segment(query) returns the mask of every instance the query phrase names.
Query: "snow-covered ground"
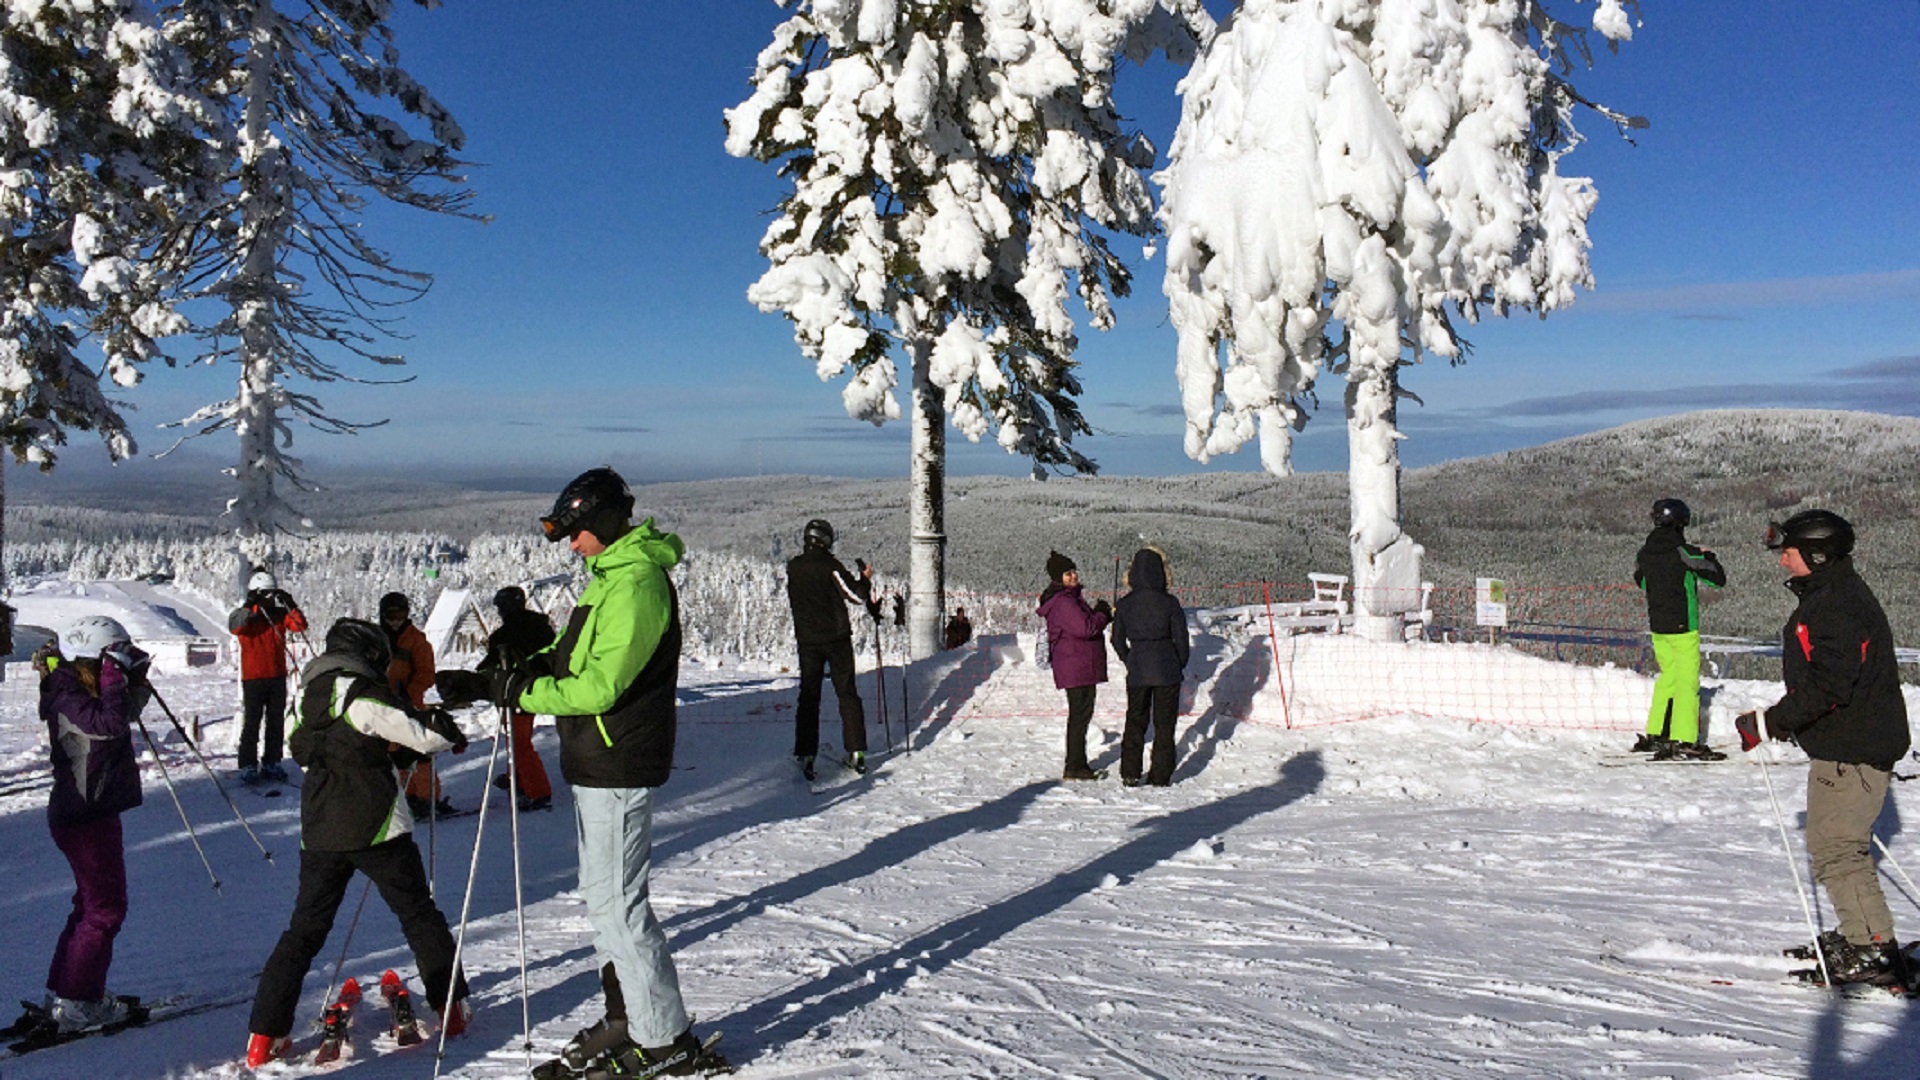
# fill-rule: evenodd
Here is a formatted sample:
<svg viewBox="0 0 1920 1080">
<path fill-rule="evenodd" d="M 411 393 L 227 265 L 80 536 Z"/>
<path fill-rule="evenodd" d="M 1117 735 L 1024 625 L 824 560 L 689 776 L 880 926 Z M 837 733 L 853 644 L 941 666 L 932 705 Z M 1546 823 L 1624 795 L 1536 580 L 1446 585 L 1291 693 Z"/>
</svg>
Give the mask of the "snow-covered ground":
<svg viewBox="0 0 1920 1080">
<path fill-rule="evenodd" d="M 1788 983 L 1779 948 L 1806 937 L 1791 873 L 1804 873 L 1799 826 L 1803 768 L 1788 750 L 1767 770 L 1752 756 L 1714 765 L 1606 766 L 1640 725 L 1645 680 L 1620 679 L 1614 731 L 1550 730 L 1406 715 L 1288 731 L 1270 679 L 1267 643 L 1204 639 L 1172 788 L 1060 783 L 1062 697 L 1007 637 L 914 666 L 915 752 L 890 756 L 872 777 L 812 794 L 789 763 L 791 682 L 777 673 L 687 666 L 688 695 L 729 704 L 683 708 L 678 765 L 657 823 L 655 893 L 700 1030 L 718 1029 L 742 1076 L 1913 1077 L 1920 1069 L 1920 1008 L 1885 997 L 1848 999 Z M 265 861 L 156 706 L 146 716 L 221 886 L 216 893 L 155 770 L 145 806 L 126 815 L 132 902 L 111 977 L 116 991 L 154 996 L 186 991 L 234 1002 L 198 1016 L 0 1062 L 4 1077 L 239 1077 L 253 979 L 292 907 L 297 859 L 297 801 L 238 790 L 233 797 L 276 860 Z M 449 1045 L 442 1076 L 509 1077 L 526 1071 L 509 818 L 497 798 L 490 813 L 440 824 L 434 870 L 444 909 L 457 919 L 477 831 L 485 828 L 465 951 L 479 1011 L 474 1031 Z M 11 870 L 0 908 L 7 997 L 37 998 L 72 882 L 43 825 L 45 759 L 32 682 L 15 674 L 0 689 L 0 831 Z M 589 931 L 576 895 L 568 797 L 560 785 L 556 811 L 520 818 L 528 994 L 536 1061 L 598 1014 Z M 114 583 L 23 590 L 21 622 L 53 625 L 76 604 L 166 634 L 207 604 L 158 588 Z M 232 670 L 220 665 L 164 671 L 156 680 L 169 705 L 216 752 L 234 739 Z M 394 921 L 375 898 L 346 949 L 345 972 L 365 980 L 411 963 Z M 371 1078 L 432 1075 L 433 1045 L 383 1053 L 369 1008 L 343 1072 Z M 470 806 L 488 786 L 490 741 L 478 740 L 446 770 L 449 795 Z M 1920 807 L 1920 786 L 1898 783 L 1880 834 L 1910 873 L 1920 866 L 1900 822 Z M 317 1016 L 359 890 L 354 890 L 309 982 L 302 1013 Z M 1095 763 L 1116 765 L 1120 691 L 1102 688 Z M 1714 712 L 1769 699 L 1771 686 L 1721 685 Z M 1901 928 L 1920 935 L 1920 899 L 1887 880 Z M 1768 782 L 1785 810 L 1792 853 L 1783 851 Z M 558 782 L 551 730 L 537 737 Z M 1537 669 L 1515 656 L 1514 679 Z"/>
</svg>

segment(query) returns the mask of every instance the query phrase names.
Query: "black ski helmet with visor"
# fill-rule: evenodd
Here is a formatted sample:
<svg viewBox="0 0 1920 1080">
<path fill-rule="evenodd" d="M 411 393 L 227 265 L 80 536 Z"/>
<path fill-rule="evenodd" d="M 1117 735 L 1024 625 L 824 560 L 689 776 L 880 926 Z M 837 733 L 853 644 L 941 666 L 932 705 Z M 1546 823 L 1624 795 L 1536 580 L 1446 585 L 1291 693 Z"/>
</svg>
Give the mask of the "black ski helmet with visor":
<svg viewBox="0 0 1920 1080">
<path fill-rule="evenodd" d="M 1779 523 L 1769 523 L 1765 539 L 1766 547 L 1775 550 L 1790 548 L 1798 550 L 1809 567 L 1819 567 L 1851 554 L 1855 541 L 1855 530 L 1845 519 L 1830 511 L 1815 509 L 1800 512 Z"/>
<path fill-rule="evenodd" d="M 568 540 L 581 531 L 589 531 L 603 543 L 610 543 L 622 533 L 630 520 L 635 498 L 625 480 L 609 466 L 602 466 L 580 474 L 563 489 L 549 515 L 539 519 L 548 542 Z"/>
</svg>

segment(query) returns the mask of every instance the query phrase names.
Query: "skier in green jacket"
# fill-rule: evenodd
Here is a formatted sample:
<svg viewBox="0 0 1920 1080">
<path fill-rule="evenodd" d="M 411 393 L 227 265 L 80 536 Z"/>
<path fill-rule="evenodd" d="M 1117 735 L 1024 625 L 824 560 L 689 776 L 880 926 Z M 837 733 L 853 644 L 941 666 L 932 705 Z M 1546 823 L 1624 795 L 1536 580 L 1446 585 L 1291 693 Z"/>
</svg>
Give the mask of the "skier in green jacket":
<svg viewBox="0 0 1920 1080">
<path fill-rule="evenodd" d="M 1718 588 L 1726 583 L 1726 574 L 1712 551 L 1685 542 L 1684 529 L 1690 522 L 1690 508 L 1676 497 L 1655 500 L 1650 515 L 1653 527 L 1637 556 L 1634 581 L 1645 591 L 1651 638 L 1659 670 L 1645 731 L 1632 747 L 1633 752 L 1651 752 L 1656 760 L 1670 759 L 1719 760 L 1726 755 L 1708 748 L 1699 738 L 1699 682 L 1700 654 L 1698 582 Z"/>
</svg>

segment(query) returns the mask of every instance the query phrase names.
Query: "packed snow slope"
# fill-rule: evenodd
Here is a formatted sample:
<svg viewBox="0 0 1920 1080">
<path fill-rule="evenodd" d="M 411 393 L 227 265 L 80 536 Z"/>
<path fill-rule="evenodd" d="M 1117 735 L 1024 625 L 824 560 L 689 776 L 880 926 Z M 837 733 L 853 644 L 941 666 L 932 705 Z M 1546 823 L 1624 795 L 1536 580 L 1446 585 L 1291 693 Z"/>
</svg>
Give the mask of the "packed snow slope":
<svg viewBox="0 0 1920 1080">
<path fill-rule="evenodd" d="M 1806 938 L 1794 877 L 1803 877 L 1801 759 L 1790 750 L 1711 765 L 1609 765 L 1640 724 L 1645 697 L 1621 692 L 1615 731 L 1548 731 L 1409 715 L 1290 731 L 1284 726 L 1266 643 L 1197 638 L 1173 787 L 1060 783 L 1063 699 L 1012 638 L 990 638 L 911 668 L 912 750 L 885 757 L 874 775 L 810 790 L 789 762 L 792 681 L 778 671 L 686 669 L 677 771 L 660 795 L 653 894 L 700 1030 L 718 1029 L 742 1077 L 1222 1076 L 1409 1077 L 1913 1077 L 1920 1049 L 1920 1006 L 1882 996 L 1847 998 L 1789 983 L 1779 948 Z M 0 1062 L 5 1077 L 239 1077 L 254 979 L 292 907 L 298 856 L 296 790 L 274 799 L 226 784 L 274 861 L 265 861 L 156 705 L 146 719 L 221 889 L 215 892 L 156 769 L 148 768 L 147 804 L 125 816 L 132 906 L 111 973 L 114 990 L 153 997 L 182 992 L 232 1003 L 201 1015 Z M 492 740 L 444 761 L 448 794 L 463 807 L 494 793 L 488 812 L 440 823 L 432 841 L 442 907 L 457 921 L 477 836 L 481 843 L 464 951 L 479 1011 L 473 1031 L 448 1045 L 442 1076 L 526 1075 L 511 819 L 490 785 Z M 46 758 L 31 677 L 15 665 L 0 688 L 0 834 L 11 866 L 0 912 L 8 997 L 38 998 L 72 882 L 44 827 Z M 570 799 L 559 784 L 556 811 L 519 817 L 527 1011 L 537 1061 L 599 1013 L 589 930 L 575 888 Z M 336 961 L 365 983 L 390 966 L 413 975 L 396 923 L 375 897 L 347 942 L 356 888 L 307 983 L 302 1015 L 317 1016 Z M 232 766 L 234 672 L 217 665 L 160 672 L 159 692 L 226 773 Z M 385 1048 L 378 1008 L 364 1008 L 344 1075 L 425 1078 L 435 1069 L 433 1046 Z M 132 624 L 161 626 L 155 607 L 191 610 L 191 599 L 88 583 L 63 592 Z M 1920 808 L 1920 785 L 1897 783 L 1880 835 L 1904 866 L 1920 870 L 1901 823 Z M 1094 760 L 1116 766 L 1121 690 L 1101 688 Z M 1771 685 L 1716 684 L 1712 716 L 1770 698 Z M 1920 896 L 1888 879 L 1899 926 L 1920 935 Z M 897 670 L 889 677 L 893 740 L 900 742 Z M 888 745 L 864 675 L 874 746 Z M 51 619 L 24 590 L 23 622 Z M 1778 795 L 1791 847 L 1784 848 L 1769 791 Z M 558 780 L 551 729 L 536 738 Z"/>
</svg>

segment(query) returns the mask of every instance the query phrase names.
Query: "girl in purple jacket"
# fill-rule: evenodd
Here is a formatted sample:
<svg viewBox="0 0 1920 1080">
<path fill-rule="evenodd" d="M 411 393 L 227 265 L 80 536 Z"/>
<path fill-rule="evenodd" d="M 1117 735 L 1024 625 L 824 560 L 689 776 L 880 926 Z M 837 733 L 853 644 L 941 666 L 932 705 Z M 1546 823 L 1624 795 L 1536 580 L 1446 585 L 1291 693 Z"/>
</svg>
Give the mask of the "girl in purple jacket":
<svg viewBox="0 0 1920 1080">
<path fill-rule="evenodd" d="M 1098 683 L 1106 681 L 1106 646 L 1102 633 L 1111 619 L 1111 608 L 1105 599 L 1090 607 L 1084 600 L 1075 562 L 1058 552 L 1051 552 L 1046 567 L 1051 582 L 1041 595 L 1038 613 L 1046 622 L 1049 653 L 1056 688 L 1066 691 L 1068 710 L 1064 780 L 1100 780 L 1107 774 L 1092 768 L 1086 755 L 1086 736 L 1094 709 Z"/>
<path fill-rule="evenodd" d="M 53 777 L 47 820 L 54 842 L 71 865 L 76 886 L 70 914 L 56 945 L 47 979 L 47 1018 L 64 1033 L 126 1021 L 130 1004 L 108 992 L 105 984 L 116 938 L 128 907 L 121 814 L 144 801 L 131 735 L 132 723 L 146 699 L 146 654 L 134 647 L 125 628 L 111 618 L 95 616 L 77 620 L 60 638 L 35 653 L 34 664 L 41 672 L 39 711 L 48 728 Z"/>
</svg>

